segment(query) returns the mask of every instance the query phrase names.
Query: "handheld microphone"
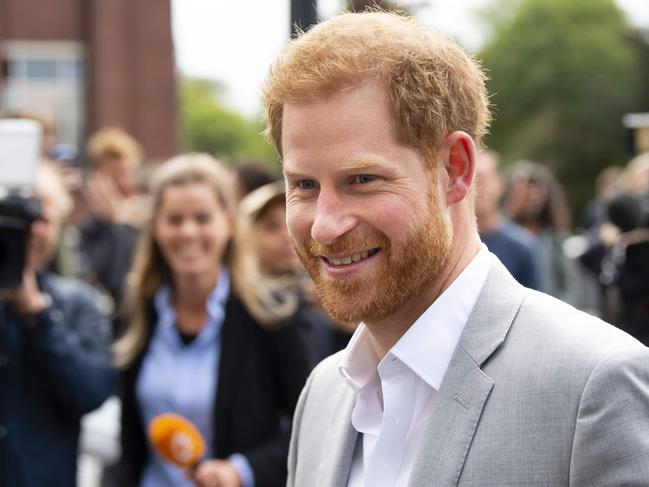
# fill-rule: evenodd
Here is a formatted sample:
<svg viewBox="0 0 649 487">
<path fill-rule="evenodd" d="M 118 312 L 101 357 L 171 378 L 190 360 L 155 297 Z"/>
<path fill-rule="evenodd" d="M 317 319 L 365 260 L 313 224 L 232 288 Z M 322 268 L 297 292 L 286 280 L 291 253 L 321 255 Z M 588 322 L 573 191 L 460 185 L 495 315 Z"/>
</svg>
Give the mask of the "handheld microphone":
<svg viewBox="0 0 649 487">
<path fill-rule="evenodd" d="M 171 413 L 157 415 L 150 423 L 148 430 L 149 439 L 155 450 L 166 460 L 182 468 L 192 468 L 199 462 L 205 451 L 205 441 L 199 430 L 187 419 L 179 415 Z"/>
</svg>

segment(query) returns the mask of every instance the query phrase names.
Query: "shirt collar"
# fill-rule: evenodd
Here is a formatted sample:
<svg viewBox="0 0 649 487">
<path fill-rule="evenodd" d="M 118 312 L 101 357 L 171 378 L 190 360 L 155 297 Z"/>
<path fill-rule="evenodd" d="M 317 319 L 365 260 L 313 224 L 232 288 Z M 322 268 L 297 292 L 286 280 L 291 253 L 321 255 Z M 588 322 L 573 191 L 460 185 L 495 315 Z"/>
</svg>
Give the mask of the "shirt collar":
<svg viewBox="0 0 649 487">
<path fill-rule="evenodd" d="M 490 253 L 483 244 L 479 252 L 457 278 L 451 284 L 427 309 L 389 351 L 384 360 L 391 356 L 396 357 L 424 381 L 438 391 L 465 325 L 483 286 L 491 265 Z M 340 373 L 356 392 L 367 384 L 376 373 L 379 361 L 370 339 L 369 332 L 363 323 L 357 329 L 346 348 L 339 366 Z"/>
<path fill-rule="evenodd" d="M 230 280 L 228 268 L 222 267 L 219 273 L 219 278 L 216 286 L 210 294 L 208 295 L 206 305 L 209 316 L 213 319 L 219 316 L 223 311 L 225 307 L 225 303 L 229 294 L 230 286 Z"/>
<path fill-rule="evenodd" d="M 225 303 L 229 294 L 230 288 L 230 280 L 228 268 L 222 267 L 219 272 L 219 277 L 216 285 L 208 295 L 206 299 L 206 305 L 208 317 L 206 324 L 197 337 L 197 342 L 203 342 L 213 339 L 218 333 L 223 322 L 225 311 Z M 171 303 L 171 290 L 170 286 L 165 284 L 159 287 L 155 294 L 153 299 L 155 308 L 158 318 L 158 328 L 161 329 L 163 334 L 175 342 L 180 340 L 175 327 L 176 316 L 175 311 Z"/>
</svg>

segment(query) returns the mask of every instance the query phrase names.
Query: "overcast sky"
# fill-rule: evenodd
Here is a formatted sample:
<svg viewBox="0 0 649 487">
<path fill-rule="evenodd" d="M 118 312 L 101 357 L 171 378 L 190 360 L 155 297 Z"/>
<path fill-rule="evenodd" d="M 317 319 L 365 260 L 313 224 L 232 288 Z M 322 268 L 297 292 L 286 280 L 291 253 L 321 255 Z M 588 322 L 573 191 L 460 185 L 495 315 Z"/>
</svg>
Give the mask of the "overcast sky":
<svg viewBox="0 0 649 487">
<path fill-rule="evenodd" d="M 259 88 L 270 64 L 288 40 L 289 32 L 289 0 L 172 0 L 173 18 L 173 28 L 177 65 L 182 74 L 221 80 L 226 85 L 227 93 L 225 101 L 233 107 L 249 116 L 254 116 L 259 111 Z M 477 50 L 484 39 L 484 31 L 474 13 L 476 9 L 486 4 L 490 0 L 428 0 L 430 6 L 422 8 L 418 13 L 418 18 L 432 28 L 446 32 L 452 35 L 469 50 Z M 649 0 L 615 0 L 627 13 L 633 24 L 649 27 Z M 321 18 L 330 18 L 340 10 L 343 0 L 318 0 L 318 10 Z"/>
</svg>

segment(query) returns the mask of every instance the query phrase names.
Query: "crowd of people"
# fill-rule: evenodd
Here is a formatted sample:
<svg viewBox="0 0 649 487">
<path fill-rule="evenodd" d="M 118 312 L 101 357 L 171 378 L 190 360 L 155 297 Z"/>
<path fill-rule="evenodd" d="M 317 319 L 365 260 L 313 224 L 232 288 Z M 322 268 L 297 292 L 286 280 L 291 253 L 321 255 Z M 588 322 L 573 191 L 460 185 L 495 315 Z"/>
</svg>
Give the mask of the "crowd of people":
<svg viewBox="0 0 649 487">
<path fill-rule="evenodd" d="M 505 169 L 499 167 L 499 155 L 490 149 L 479 154 L 476 175 L 477 191 L 475 209 L 481 239 L 521 284 L 544 292 L 617 325 L 644 343 L 649 345 L 649 276 L 645 251 L 649 218 L 649 154 L 641 154 L 632 159 L 625 168 L 612 166 L 603 170 L 596 185 L 595 198 L 587 205 L 581 226 L 572 226 L 571 213 L 562 186 L 548 167 L 529 161 L 521 161 Z"/>
<path fill-rule="evenodd" d="M 299 94 L 278 103 L 294 103 L 288 125 L 298 136 L 276 131 L 271 92 L 266 93 L 271 137 L 288 161 L 286 182 L 267 164 L 245 160 L 229 168 L 207 154 L 183 154 L 151 167 L 140 144 L 121 128 L 104 128 L 90 137 L 86 147 L 88 166 L 82 173 L 71 161 L 46 160 L 39 167 L 35 193 L 42 202 L 42 215 L 33 223 L 27 243 L 27 263 L 20 288 L 2 291 L 0 302 L 0 373 L 6 388 L 0 399 L 0 484 L 8 487 L 75 486 L 81 418 L 112 396 L 120 397 L 120 460 L 106 467 L 102 481 L 105 486 L 275 487 L 290 482 L 304 487 L 318 472 L 313 463 L 297 460 L 295 452 L 309 445 L 323 450 L 327 424 L 300 446 L 295 440 L 287 473 L 292 417 L 310 371 L 326 357 L 346 347 L 359 322 L 372 323 L 393 306 L 369 294 L 360 300 L 357 287 L 329 289 L 330 283 L 318 277 L 320 261 L 313 252 L 334 252 L 347 221 L 326 222 L 316 216 L 349 203 L 360 189 L 337 189 L 348 182 L 333 181 L 330 198 L 311 209 L 308 190 L 331 183 L 325 169 L 335 164 L 300 131 L 308 120 L 335 144 L 363 124 L 355 124 L 345 135 L 327 131 L 308 117 L 352 110 L 360 99 L 375 102 L 384 95 L 364 77 L 344 82 L 359 89 L 356 100 L 324 98 L 332 107 L 310 107 Z M 578 252 L 571 247 L 575 233 L 562 187 L 547 166 L 524 160 L 504 169 L 495 149 L 478 152 L 475 167 L 475 213 L 480 239 L 519 283 L 602 317 L 649 345 L 649 154 L 639 155 L 624 169 L 608 168 L 601 176 L 595 200 L 588 207 Z M 381 290 L 394 301 L 404 300 L 417 275 L 424 284 L 431 265 L 421 247 L 454 249 L 458 239 L 444 239 L 445 218 L 439 217 L 410 249 L 389 248 L 391 271 L 380 275 L 384 282 L 364 284 Z M 170 411 L 188 418 L 205 438 L 206 454 L 193 469 L 181 469 L 158 456 L 146 436 L 151 419 Z M 330 412 L 319 408 L 333 390 L 321 367 L 299 409 L 302 428 Z M 364 434 L 363 448 L 390 450 L 369 419 L 372 398 L 362 396 L 370 377 L 354 386 L 367 417 L 355 412 L 354 427 Z M 347 464 L 351 480 L 395 475 L 354 453 Z M 332 268 L 371 258 L 386 246 L 385 235 L 367 234 L 368 252 L 332 258 Z M 356 353 L 369 355 L 378 342 L 362 327 L 349 345 Z M 375 207 L 390 219 L 408 219 L 408 213 L 398 214 L 398 198 L 390 211 L 382 200 Z M 343 15 L 341 31 L 324 32 L 346 38 L 357 26 Z M 343 361 L 342 372 L 352 384 L 360 370 Z M 390 20 L 377 18 L 384 30 L 408 37 Z M 372 182 L 377 176 L 353 173 L 354 186 Z M 325 170 L 308 161 L 306 146 L 323 162 Z M 310 233 L 304 231 L 302 211 L 314 219 Z M 359 51 L 354 70 L 361 66 L 369 44 Z M 377 392 L 379 400 L 396 400 L 392 391 Z M 470 405 L 456 393 L 455 402 L 468 411 Z M 474 259 L 485 265 L 488 254 L 481 250 Z M 471 275 L 488 279 L 476 263 Z M 316 29 L 305 42 L 322 42 Z M 285 221 L 292 221 L 295 250 Z M 395 222 L 380 221 L 388 234 Z M 384 170 L 383 180 L 390 181 L 394 174 Z M 467 65 L 476 84 L 481 78 Z M 372 211 L 371 204 L 357 213 Z M 301 69 L 299 56 L 292 61 Z"/>
<path fill-rule="evenodd" d="M 43 160 L 34 193 L 43 203 L 43 212 L 33 225 L 28 243 L 28 264 L 20 288 L 2 294 L 2 370 L 9 387 L 1 402 L 0 422 L 5 429 L 1 440 L 0 480 L 7 486 L 75 485 L 80 419 L 112 395 L 120 397 L 120 461 L 104 470 L 102 484 L 115 486 L 210 485 L 207 479 L 218 478 L 221 485 L 278 486 L 285 482 L 290 420 L 302 387 L 311 368 L 324 357 L 343 347 L 353 330 L 349 325 L 335 323 L 320 309 L 317 298 L 293 250 L 286 230 L 284 185 L 269 165 L 249 161 L 230 169 L 206 154 L 180 155 L 153 168 L 147 190 L 139 184 L 144 153 L 135 139 L 119 128 L 107 128 L 91 136 L 86 147 L 90 168 L 83 176 L 63 161 Z M 147 425 L 156 415 L 171 411 L 183 415 L 196 425 L 208 444 L 204 461 L 191 472 L 175 467 L 154 453 L 147 439 Z"/>
</svg>

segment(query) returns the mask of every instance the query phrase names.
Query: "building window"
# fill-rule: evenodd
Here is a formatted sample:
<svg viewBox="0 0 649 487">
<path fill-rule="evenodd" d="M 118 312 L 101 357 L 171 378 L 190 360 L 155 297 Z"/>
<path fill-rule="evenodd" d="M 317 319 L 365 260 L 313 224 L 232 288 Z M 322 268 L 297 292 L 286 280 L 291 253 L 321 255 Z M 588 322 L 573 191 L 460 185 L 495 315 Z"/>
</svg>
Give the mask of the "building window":
<svg viewBox="0 0 649 487">
<path fill-rule="evenodd" d="M 59 142 L 78 146 L 84 132 L 85 94 L 86 81 L 85 76 L 85 58 L 81 44 L 76 42 L 58 41 L 45 42 L 39 41 L 9 41 L 0 44 L 3 60 L 3 79 L 0 85 L 0 109 L 8 111 L 19 111 L 28 112 L 47 117 L 54 121 Z"/>
</svg>

